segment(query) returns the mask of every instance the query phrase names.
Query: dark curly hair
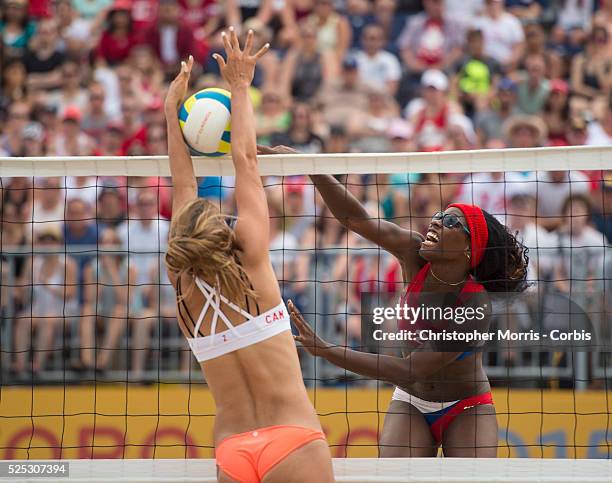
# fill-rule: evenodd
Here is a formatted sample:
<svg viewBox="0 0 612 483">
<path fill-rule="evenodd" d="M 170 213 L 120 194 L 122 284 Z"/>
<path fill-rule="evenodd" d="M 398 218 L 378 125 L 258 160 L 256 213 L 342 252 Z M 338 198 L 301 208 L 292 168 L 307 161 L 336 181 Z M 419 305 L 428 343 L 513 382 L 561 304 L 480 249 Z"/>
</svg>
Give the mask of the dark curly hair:
<svg viewBox="0 0 612 483">
<path fill-rule="evenodd" d="M 486 251 L 480 264 L 473 270 L 473 274 L 477 281 L 489 292 L 523 292 L 529 285 L 526 280 L 529 260 L 528 253 L 528 248 L 518 241 L 514 235 L 508 231 L 507 227 L 500 223 L 495 217 L 483 210 L 488 230 L 488 239 Z"/>
</svg>

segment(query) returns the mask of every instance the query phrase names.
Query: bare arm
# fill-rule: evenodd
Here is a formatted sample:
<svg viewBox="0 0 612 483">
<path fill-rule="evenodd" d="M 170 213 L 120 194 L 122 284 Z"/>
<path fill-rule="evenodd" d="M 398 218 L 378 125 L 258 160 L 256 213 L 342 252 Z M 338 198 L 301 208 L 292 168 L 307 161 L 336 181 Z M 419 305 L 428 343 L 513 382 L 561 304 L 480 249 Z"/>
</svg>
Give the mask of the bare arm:
<svg viewBox="0 0 612 483">
<path fill-rule="evenodd" d="M 542 8 L 540 4 L 533 2 L 530 6 L 526 7 L 518 7 L 510 8 L 508 11 L 520 19 L 530 20 L 539 18 Z"/>
<path fill-rule="evenodd" d="M 453 66 L 458 60 L 462 56 L 463 52 L 461 48 L 456 47 L 451 49 L 449 53 L 444 57 L 442 68 L 444 70 L 446 70 Z"/>
<path fill-rule="evenodd" d="M 225 16 L 226 24 L 230 26 L 236 26 L 238 29 L 242 23 L 242 19 L 240 9 L 237 0 L 226 0 L 225 7 Z"/>
<path fill-rule="evenodd" d="M 371 241 L 382 248 L 388 251 L 412 268 L 420 266 L 422 260 L 418 254 L 423 237 L 419 233 L 401 228 L 394 223 L 378 218 L 371 218 L 363 206 L 337 179 L 330 175 L 311 175 L 310 177 L 328 207 L 337 220 L 348 229 Z M 298 151 L 286 146 L 267 147 L 263 146 L 257 146 L 259 154 L 294 154 Z"/>
<path fill-rule="evenodd" d="M 77 293 L 77 265 L 74 259 L 67 257 L 66 259 L 65 286 L 66 284 L 65 292 L 65 296 L 66 300 L 76 297 Z"/>
<path fill-rule="evenodd" d="M 333 80 L 337 78 L 340 74 L 340 64 L 337 60 L 332 52 L 321 52 L 321 57 L 322 73 L 323 85 L 327 85 Z"/>
<path fill-rule="evenodd" d="M 112 4 L 109 5 L 101 10 L 100 10 L 90 25 L 90 36 L 87 44 L 90 49 L 95 49 L 99 43 L 101 39 L 104 29 L 104 25 L 108 16 L 108 14 L 112 7 Z"/>
<path fill-rule="evenodd" d="M 282 62 L 279 83 L 279 87 L 283 98 L 291 98 L 292 86 L 294 80 L 295 70 L 299 55 L 299 49 L 294 47 L 289 50 Z"/>
<path fill-rule="evenodd" d="M 254 113 L 248 90 L 253 79 L 256 61 L 269 49 L 268 43 L 252 56 L 253 32 L 248 32 L 244 50 L 241 50 L 235 30 L 231 27 L 229 35 L 223 33 L 222 37 L 227 57 L 227 62 L 220 55 L 215 54 L 222 76 L 230 87 L 232 98 L 232 158 L 236 173 L 235 197 L 239 219 L 235 231 L 237 239 L 243 251 L 245 263 L 255 263 L 268 258 L 269 240 L 269 217 L 267 201 L 258 168 L 255 123 Z"/>
<path fill-rule="evenodd" d="M 221 16 L 219 12 L 209 18 L 203 26 L 202 29 L 204 33 L 207 38 L 213 35 L 218 29 L 221 22 Z"/>
<path fill-rule="evenodd" d="M 173 191 L 173 197 L 172 212 L 173 216 L 187 203 L 197 197 L 197 185 L 191 157 L 183 137 L 179 123 L 178 110 L 186 95 L 189 78 L 193 64 L 193 57 L 190 56 L 188 62 L 181 62 L 181 70 L 169 87 L 164 107 L 167 125 L 168 149 Z"/>
<path fill-rule="evenodd" d="M 412 51 L 410 47 L 406 47 L 401 50 L 401 57 L 403 62 L 411 71 L 422 72 L 426 69 L 426 65 L 415 56 Z"/>
<path fill-rule="evenodd" d="M 129 264 L 128 269 L 128 284 L 137 285 L 137 266 Z M 134 290 L 130 290 L 129 294 L 127 293 L 123 296 L 125 297 L 123 301 L 128 308 L 132 303 L 134 296 Z M 156 282 L 159 282 L 159 266 L 160 265 L 156 264 L 156 270 L 157 278 Z M 159 290 L 153 290 L 157 296 Z"/>
<path fill-rule="evenodd" d="M 515 44 L 512 48 L 512 52 L 509 60 L 506 65 L 509 67 L 509 71 L 513 70 L 518 66 L 523 55 L 525 50 L 525 42 L 522 41 Z"/>
<path fill-rule="evenodd" d="M 385 220 L 371 217 L 362 205 L 340 182 L 330 175 L 312 175 L 311 179 L 332 213 L 342 225 L 376 244 L 402 260 L 411 261 L 418 256 L 418 250 L 423 239 L 421 235 L 415 232 L 404 229 L 395 224 Z"/>
<path fill-rule="evenodd" d="M 258 19 L 265 25 L 270 21 L 274 13 L 273 4 L 272 0 L 261 0 L 260 6 L 256 18 Z"/>
<path fill-rule="evenodd" d="M 352 31 L 350 25 L 345 17 L 341 17 L 337 25 L 338 31 L 338 39 L 336 47 L 336 55 L 337 57 L 336 62 L 341 63 L 350 47 L 352 39 Z"/>
<path fill-rule="evenodd" d="M 597 67 L 597 77 L 602 90 L 605 93 L 609 93 L 612 88 L 612 65 L 609 61 L 605 62 L 601 61 Z"/>
<path fill-rule="evenodd" d="M 395 96 L 399 87 L 399 80 L 390 80 L 386 82 L 386 87 L 389 95 L 394 96 Z"/>
<path fill-rule="evenodd" d="M 84 292 L 84 300 L 82 310 L 82 316 L 95 316 L 94 303 L 96 297 L 97 289 L 97 282 L 94 278 L 93 273 L 93 263 L 97 263 L 96 258 L 88 265 L 87 265 L 84 271 L 84 284 L 83 288 Z"/>
<path fill-rule="evenodd" d="M 454 352 L 416 352 L 405 358 L 362 352 L 339 346 L 330 345 L 316 354 L 329 362 L 337 366 L 360 375 L 373 379 L 381 380 L 404 388 L 420 380 L 426 379 L 439 371 L 444 367 L 455 360 L 460 353 Z"/>
<path fill-rule="evenodd" d="M 27 80 L 27 84 L 28 88 L 33 90 L 37 90 L 41 89 L 46 90 L 54 89 L 60 87 L 62 83 L 62 74 L 59 68 L 57 68 L 52 71 L 44 73 L 32 73 L 28 74 Z"/>
<path fill-rule="evenodd" d="M 570 78 L 572 87 L 575 92 L 582 95 L 592 98 L 595 91 L 590 87 L 586 86 L 584 83 L 584 75 L 583 71 L 585 62 L 585 58 L 583 54 L 578 54 L 573 60 L 571 66 Z"/>
<path fill-rule="evenodd" d="M 283 30 L 281 33 L 281 38 L 286 42 L 292 42 L 295 38 L 299 36 L 299 32 L 296 19 L 295 13 L 295 9 L 293 4 L 293 0 L 286 0 L 280 14 Z"/>
<path fill-rule="evenodd" d="M 317 336 L 290 300 L 288 306 L 292 321 L 300 333 L 294 338 L 303 345 L 312 355 L 321 357 L 333 364 L 344 369 L 369 378 L 385 381 L 401 387 L 406 387 L 419 380 L 425 379 L 455 360 L 460 353 L 456 352 L 430 352 L 414 353 L 405 358 L 356 351 L 342 346 L 335 346 L 324 341 Z"/>
</svg>

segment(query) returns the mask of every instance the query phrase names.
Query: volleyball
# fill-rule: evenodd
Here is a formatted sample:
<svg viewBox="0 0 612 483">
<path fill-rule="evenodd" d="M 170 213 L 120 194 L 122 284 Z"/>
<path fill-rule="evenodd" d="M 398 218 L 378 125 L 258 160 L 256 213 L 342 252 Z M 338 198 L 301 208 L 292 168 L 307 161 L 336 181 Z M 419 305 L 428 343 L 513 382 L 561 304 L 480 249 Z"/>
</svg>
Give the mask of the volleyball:
<svg viewBox="0 0 612 483">
<path fill-rule="evenodd" d="M 185 100 L 179 112 L 179 122 L 185 139 L 193 154 L 214 157 L 225 155 L 230 152 L 231 95 L 227 90 L 216 88 L 207 88 L 196 93 Z"/>
</svg>

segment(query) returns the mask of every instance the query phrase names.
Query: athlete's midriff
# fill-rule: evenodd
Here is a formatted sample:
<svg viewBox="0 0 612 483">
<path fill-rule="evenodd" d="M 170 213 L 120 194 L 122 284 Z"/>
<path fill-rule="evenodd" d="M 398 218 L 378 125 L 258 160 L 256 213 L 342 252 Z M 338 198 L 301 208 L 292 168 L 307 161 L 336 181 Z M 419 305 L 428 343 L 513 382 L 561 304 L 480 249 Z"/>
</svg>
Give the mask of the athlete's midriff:
<svg viewBox="0 0 612 483">
<path fill-rule="evenodd" d="M 415 382 L 408 387 L 402 389 L 419 398 L 430 401 L 452 401 L 466 398 L 478 394 L 490 391 L 490 386 L 485 372 L 482 366 L 482 354 L 477 352 L 473 356 L 460 360 L 456 360 L 447 365 L 437 372 Z M 399 303 L 417 306 L 421 301 L 419 296 L 423 290 L 430 265 L 426 264 L 407 286 Z M 426 321 L 417 320 L 410 324 L 400 320 L 398 324 L 398 328 L 417 332 L 422 329 L 435 329 L 434 325 Z M 461 295 L 480 292 L 484 290 L 480 285 L 469 279 L 467 283 L 461 288 L 458 299 Z M 407 349 L 404 353 L 405 358 L 419 353 Z M 415 349 L 412 345 L 409 349 Z"/>
<path fill-rule="evenodd" d="M 466 398 L 478 394 L 490 391 L 490 386 L 485 372 L 482 366 L 481 355 L 477 353 L 475 357 L 468 360 L 450 364 L 437 373 L 428 376 L 427 379 L 417 381 L 406 388 L 401 388 L 415 396 L 428 401 L 452 401 Z"/>
<path fill-rule="evenodd" d="M 214 435 L 215 444 L 229 436 L 263 427 L 278 425 L 296 425 L 321 430 L 319 421 L 309 400 L 305 389 L 293 339 L 290 332 L 284 332 L 267 340 L 201 364 L 208 384 L 216 403 L 216 415 Z"/>
</svg>

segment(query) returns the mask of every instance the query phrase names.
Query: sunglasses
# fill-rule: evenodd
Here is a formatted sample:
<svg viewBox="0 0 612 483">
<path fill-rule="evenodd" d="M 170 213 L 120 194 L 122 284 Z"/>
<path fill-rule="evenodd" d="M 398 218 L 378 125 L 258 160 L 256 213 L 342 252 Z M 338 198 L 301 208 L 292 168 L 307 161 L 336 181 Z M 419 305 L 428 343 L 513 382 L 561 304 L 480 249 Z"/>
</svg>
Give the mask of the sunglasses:
<svg viewBox="0 0 612 483">
<path fill-rule="evenodd" d="M 456 214 L 450 213 L 445 213 L 441 211 L 437 211 L 432 217 L 432 221 L 440 221 L 441 219 L 443 227 L 451 229 L 461 227 L 466 234 L 471 237 L 470 232 L 460 220 Z"/>
</svg>

